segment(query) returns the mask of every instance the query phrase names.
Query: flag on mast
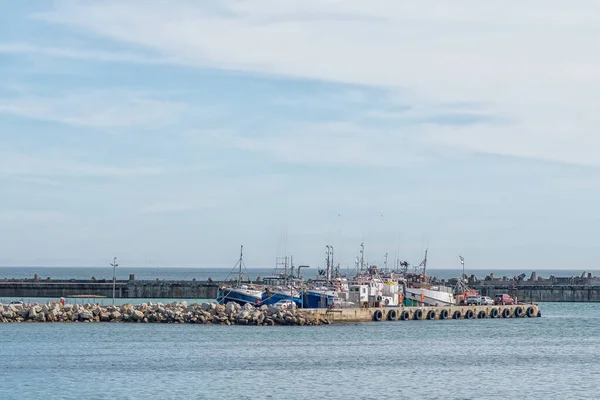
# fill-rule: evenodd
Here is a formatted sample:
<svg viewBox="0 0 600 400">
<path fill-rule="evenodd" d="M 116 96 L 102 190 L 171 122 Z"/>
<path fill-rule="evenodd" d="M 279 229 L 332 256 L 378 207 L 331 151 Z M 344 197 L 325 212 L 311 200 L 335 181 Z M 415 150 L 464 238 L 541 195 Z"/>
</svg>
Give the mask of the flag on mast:
<svg viewBox="0 0 600 400">
<path fill-rule="evenodd" d="M 460 260 L 462 265 L 464 266 L 464 257 L 461 255 L 459 255 Z"/>
</svg>

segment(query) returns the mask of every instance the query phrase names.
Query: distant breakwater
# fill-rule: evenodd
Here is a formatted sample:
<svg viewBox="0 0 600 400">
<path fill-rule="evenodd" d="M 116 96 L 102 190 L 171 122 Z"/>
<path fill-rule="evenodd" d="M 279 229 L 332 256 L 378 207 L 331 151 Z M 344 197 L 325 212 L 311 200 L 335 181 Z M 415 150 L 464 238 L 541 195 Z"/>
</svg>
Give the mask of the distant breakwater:
<svg viewBox="0 0 600 400">
<path fill-rule="evenodd" d="M 314 325 L 329 324 L 329 320 L 321 315 L 315 315 L 297 310 L 288 310 L 275 307 L 264 306 L 257 308 L 248 304 L 243 307 L 235 303 L 220 305 L 213 303 L 189 304 L 184 301 L 165 304 L 148 302 L 137 306 L 129 304 L 118 306 L 101 306 L 93 304 L 87 304 L 83 305 L 54 303 L 46 304 L 20 304 L 0 305 L 0 322 L 6 323 L 31 322 L 109 322 L 154 323 L 205 324 L 232 325 L 261 325 L 265 326 L 282 325 L 290 325 L 309 326 Z"/>
<path fill-rule="evenodd" d="M 468 283 L 470 287 L 479 291 L 482 295 L 491 296 L 506 293 L 523 301 L 544 302 L 600 302 L 600 278 L 588 276 L 559 278 L 553 276 L 547 279 L 539 278 L 532 274 L 532 278 L 525 280 L 523 275 L 510 279 L 497 279 L 492 276 L 480 281 L 472 275 Z M 63 280 L 41 279 L 37 276 L 33 279 L 0 279 L 0 298 L 29 298 L 96 297 L 113 298 L 113 280 L 102 279 L 76 280 Z M 194 280 L 136 280 L 132 273 L 129 280 L 118 280 L 115 285 L 115 297 L 119 299 L 212 299 L 216 298 L 218 286 L 223 282 Z M 457 279 L 452 278 L 447 281 L 431 282 L 435 284 L 455 286 Z"/>
<path fill-rule="evenodd" d="M 0 280 L 0 298 L 8 297 L 23 298 L 54 298 L 80 296 L 102 297 L 113 298 L 113 280 L 72 280 L 10 279 Z M 143 280 L 136 280 L 134 275 L 128 281 L 118 280 L 115 285 L 115 298 L 174 299 L 212 299 L 217 297 L 218 282 L 200 281 L 191 280 L 187 281 Z"/>
</svg>

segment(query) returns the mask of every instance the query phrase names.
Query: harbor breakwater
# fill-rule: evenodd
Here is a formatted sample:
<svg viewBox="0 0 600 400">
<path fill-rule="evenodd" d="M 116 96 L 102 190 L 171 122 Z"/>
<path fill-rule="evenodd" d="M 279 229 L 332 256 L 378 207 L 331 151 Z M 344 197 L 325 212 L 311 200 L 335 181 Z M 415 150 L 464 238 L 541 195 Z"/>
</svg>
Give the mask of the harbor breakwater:
<svg viewBox="0 0 600 400">
<path fill-rule="evenodd" d="M 82 305 L 54 303 L 46 304 L 10 304 L 6 306 L 0 305 L 0 322 L 120 322 L 143 323 L 172 323 L 238 325 L 317 325 L 335 323 L 428 320 L 503 318 L 532 318 L 542 316 L 538 306 L 534 304 L 522 304 L 502 306 L 454 306 L 432 307 L 398 307 L 319 309 L 285 309 L 266 305 L 255 307 L 249 304 L 242 306 L 232 302 L 222 306 L 215 303 L 189 304 L 185 301 L 166 304 L 150 302 L 135 306 L 128 304 L 120 306 L 103 306 L 91 304 Z"/>
<path fill-rule="evenodd" d="M 589 284 L 557 282 L 553 284 L 545 282 L 486 281 L 470 282 L 470 287 L 479 291 L 483 295 L 492 297 L 497 294 L 506 293 L 521 300 L 531 302 L 600 302 L 600 284 Z M 28 279 L 30 280 L 0 280 L 0 298 L 29 298 L 92 297 L 99 297 L 112 298 L 113 288 L 113 281 L 103 280 L 78 280 L 60 281 Z M 121 299 L 215 299 L 220 282 L 196 281 L 152 281 L 131 279 L 117 281 L 115 287 L 115 297 Z"/>
<path fill-rule="evenodd" d="M 468 286 L 478 291 L 483 295 L 493 297 L 498 294 L 507 294 L 522 301 L 535 302 L 600 302 L 600 278 L 584 272 L 581 276 L 557 277 L 552 275 L 548 278 L 539 277 L 533 272 L 528 280 L 524 274 L 510 278 L 506 277 L 498 278 L 491 274 L 480 280 L 474 275 L 468 276 Z M 43 298 L 78 297 L 98 297 L 113 298 L 113 282 L 109 279 L 66 279 L 57 280 L 49 278 L 41 279 L 37 274 L 31 279 L 12 279 L 8 278 L 0 279 L 0 298 Z M 128 280 L 117 280 L 115 286 L 115 297 L 121 299 L 215 299 L 218 287 L 224 282 L 205 280 L 137 280 L 135 274 L 130 274 Z M 435 286 L 455 286 L 459 279 L 438 280 L 433 276 L 431 283 Z"/>
<path fill-rule="evenodd" d="M 0 280 L 0 298 L 10 297 L 19 298 L 54 298 L 78 296 L 102 297 L 113 298 L 113 282 L 109 280 L 43 280 L 35 279 L 10 279 Z M 115 285 L 115 298 L 174 299 L 213 299 L 217 297 L 218 282 L 200 281 L 192 280 L 188 281 L 142 280 L 136 280 L 133 274 L 129 280 L 118 280 Z"/>
<path fill-rule="evenodd" d="M 166 304 L 150 302 L 135 306 L 130 304 L 119 306 L 103 306 L 92 304 L 83 305 L 54 303 L 48 304 L 18 304 L 0 305 L 0 322 L 6 323 L 15 322 L 114 322 L 149 323 L 213 324 L 226 325 L 313 325 L 328 324 L 329 320 L 324 315 L 264 306 L 257 308 L 249 304 L 242 307 L 238 304 L 232 303 L 221 305 L 214 303 L 189 304 L 185 301 Z"/>
</svg>

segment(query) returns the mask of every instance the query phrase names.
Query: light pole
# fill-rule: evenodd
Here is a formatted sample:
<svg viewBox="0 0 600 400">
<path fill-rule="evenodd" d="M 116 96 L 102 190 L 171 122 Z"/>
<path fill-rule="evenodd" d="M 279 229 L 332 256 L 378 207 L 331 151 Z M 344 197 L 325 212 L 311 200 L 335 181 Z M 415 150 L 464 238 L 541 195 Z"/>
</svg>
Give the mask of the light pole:
<svg viewBox="0 0 600 400">
<path fill-rule="evenodd" d="M 113 285 L 112 302 L 113 307 L 115 305 L 115 301 L 116 283 L 116 268 L 118 265 L 116 261 L 117 260 L 117 256 L 113 258 L 113 263 L 110 263 L 111 266 L 113 266 Z"/>
</svg>

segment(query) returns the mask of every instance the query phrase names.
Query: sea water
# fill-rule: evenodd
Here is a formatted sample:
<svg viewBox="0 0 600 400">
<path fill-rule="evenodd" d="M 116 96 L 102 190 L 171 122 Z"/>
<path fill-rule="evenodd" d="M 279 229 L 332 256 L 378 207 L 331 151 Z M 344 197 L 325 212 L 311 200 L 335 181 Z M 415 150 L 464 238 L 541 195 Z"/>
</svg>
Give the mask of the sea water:
<svg viewBox="0 0 600 400">
<path fill-rule="evenodd" d="M 137 280 L 190 280 L 195 279 L 201 281 L 211 279 L 217 281 L 237 278 L 237 269 L 225 268 L 195 267 L 129 267 L 125 265 L 116 268 L 117 280 L 128 280 L 130 274 L 134 274 Z M 103 279 L 112 280 L 114 269 L 107 264 L 105 268 L 97 267 L 37 267 L 33 266 L 23 267 L 0 267 L 0 279 L 26 278 L 31 280 L 37 273 L 40 279 L 65 280 L 75 279 L 82 280 L 88 280 L 93 277 L 99 280 Z M 497 278 L 505 276 L 510 279 L 524 273 L 528 279 L 532 270 L 514 270 L 509 269 L 499 270 L 473 269 L 464 271 L 469 276 L 473 274 L 483 280 L 487 274 L 494 273 Z M 427 275 L 443 279 L 455 278 L 460 277 L 462 270 L 458 269 L 435 269 L 427 268 Z M 572 270 L 538 270 L 536 272 L 538 276 L 547 278 L 551 275 L 562 277 L 580 276 L 584 271 Z M 274 274 L 274 268 L 244 268 L 243 272 L 245 277 L 253 279 L 265 277 Z M 303 276 L 307 279 L 317 278 L 318 268 L 308 268 L 301 271 Z M 345 267 L 340 269 L 340 273 L 350 276 L 357 274 L 355 269 Z M 598 271 L 587 271 L 596 275 L 600 274 Z"/>
<path fill-rule="evenodd" d="M 0 399 L 392 399 L 523 399 L 556 398 L 565 399 L 600 398 L 600 304 L 541 303 L 542 318 L 426 321 L 403 321 L 308 327 L 277 327 L 104 323 L 34 323 L 0 324 Z"/>
</svg>

